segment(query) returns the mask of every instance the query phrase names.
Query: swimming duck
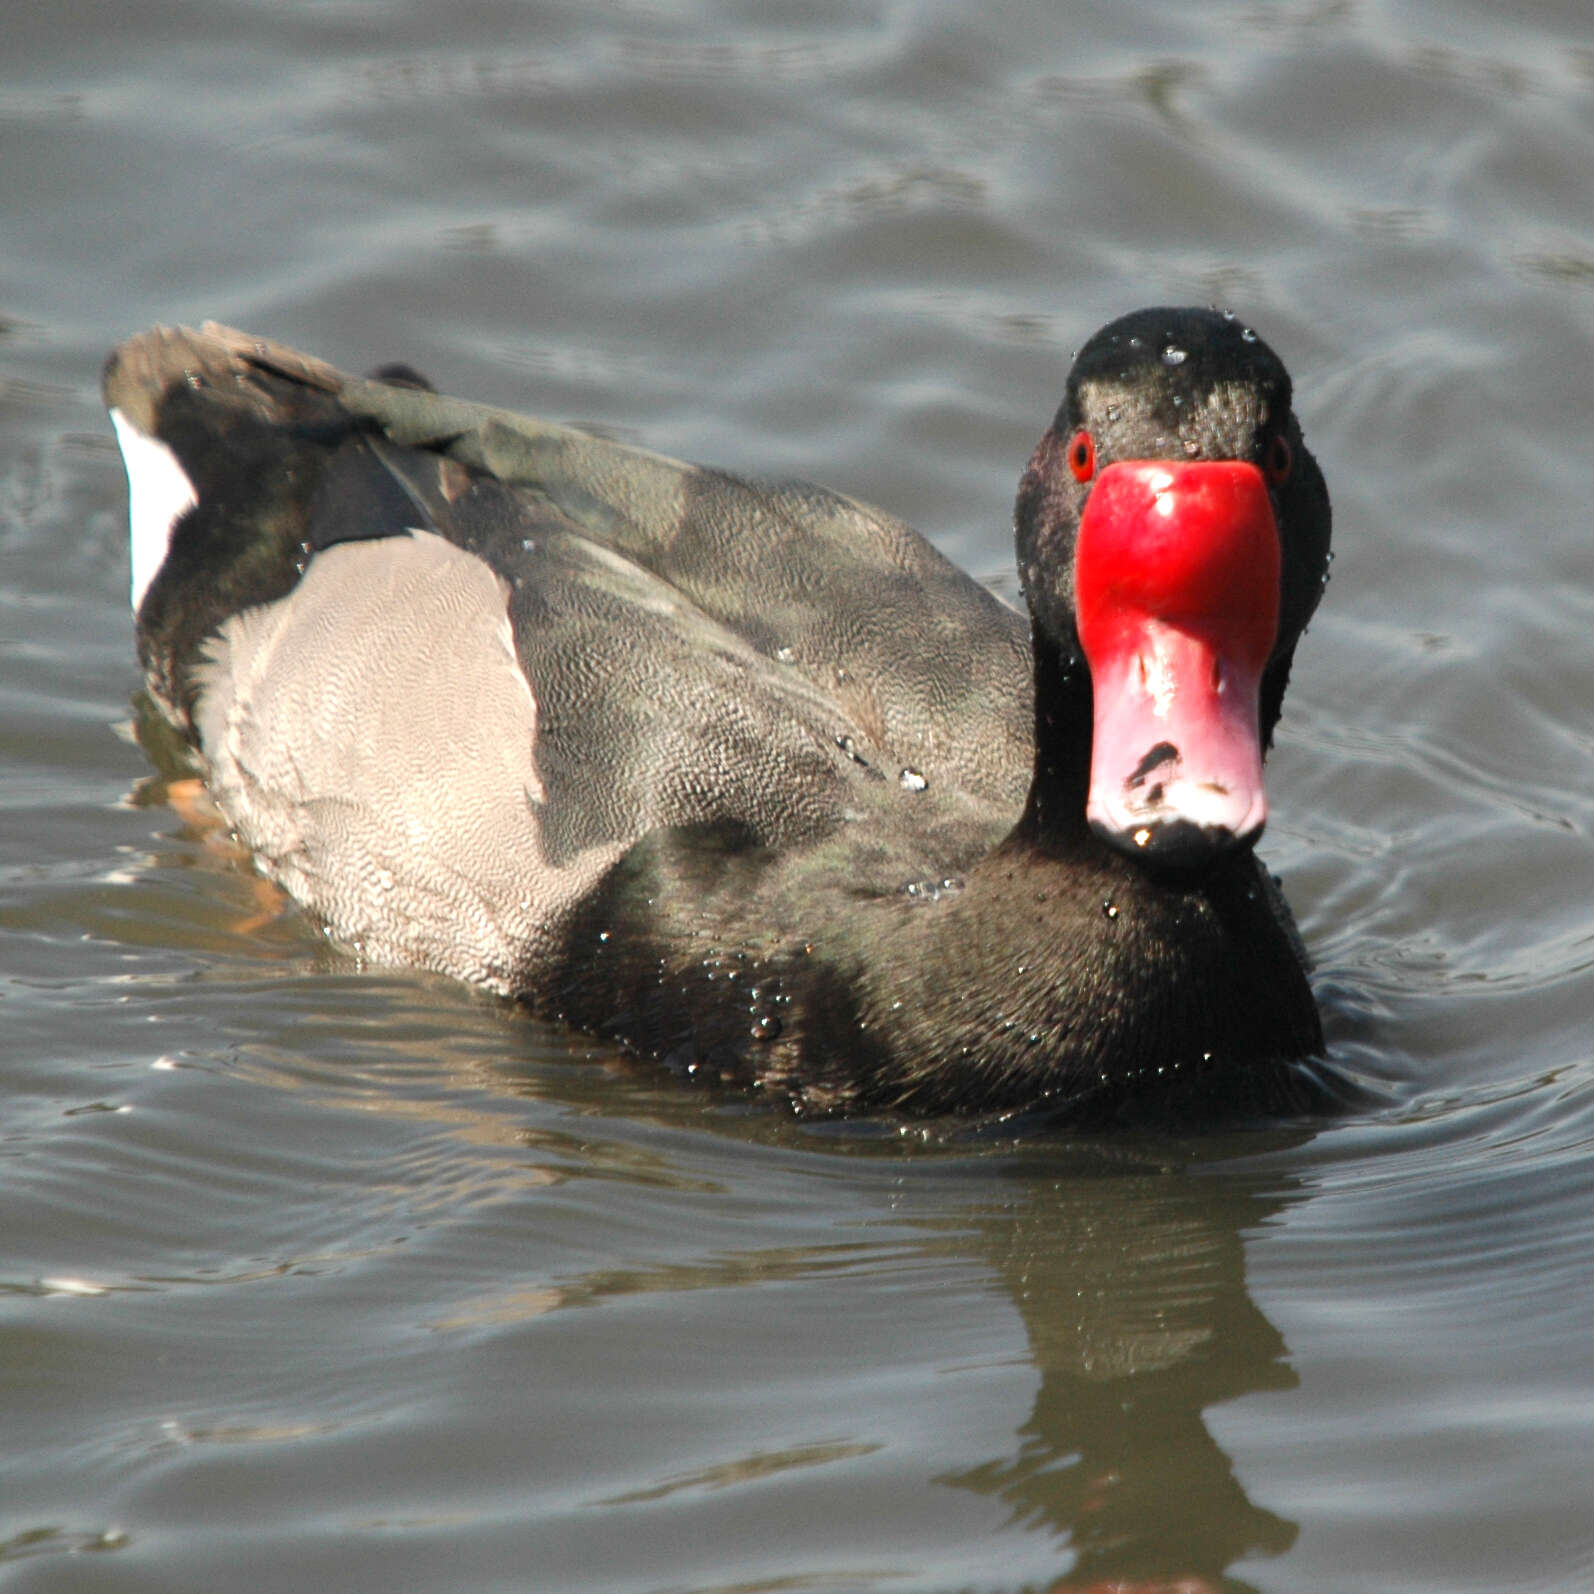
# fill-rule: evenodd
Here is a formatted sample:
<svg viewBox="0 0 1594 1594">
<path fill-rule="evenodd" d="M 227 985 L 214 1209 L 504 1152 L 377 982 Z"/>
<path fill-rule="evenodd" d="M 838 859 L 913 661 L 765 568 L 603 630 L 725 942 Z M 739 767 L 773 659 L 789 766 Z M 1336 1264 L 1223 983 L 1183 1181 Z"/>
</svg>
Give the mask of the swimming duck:
<svg viewBox="0 0 1594 1594">
<path fill-rule="evenodd" d="M 220 326 L 148 331 L 110 356 L 103 388 L 129 474 L 133 604 L 148 692 L 192 744 L 216 803 L 263 870 L 338 939 L 374 960 L 444 971 L 700 1079 L 751 1090 L 805 1112 L 1118 1114 L 1294 1102 L 1299 1063 L 1323 1049 L 1300 942 L 1281 894 L 1252 851 L 1267 814 L 1262 774 L 1298 640 L 1326 584 L 1331 521 L 1325 481 L 1302 439 L 1285 367 L 1252 328 L 1219 311 L 1154 307 L 1117 319 L 1084 344 L 1016 492 L 1016 549 L 1027 614 L 1015 612 L 891 515 L 805 482 L 749 480 L 542 420 L 442 396 L 406 366 L 354 378 L 300 352 Z"/>
</svg>

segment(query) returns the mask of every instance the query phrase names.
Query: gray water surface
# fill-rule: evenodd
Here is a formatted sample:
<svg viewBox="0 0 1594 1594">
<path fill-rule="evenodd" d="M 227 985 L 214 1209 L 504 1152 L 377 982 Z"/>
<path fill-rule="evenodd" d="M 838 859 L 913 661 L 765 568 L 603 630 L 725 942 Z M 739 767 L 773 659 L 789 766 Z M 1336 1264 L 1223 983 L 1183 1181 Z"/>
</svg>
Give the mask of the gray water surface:
<svg viewBox="0 0 1594 1594">
<path fill-rule="evenodd" d="M 1241 0 L 1234 5 L 666 0 L 602 6 L 504 0 L 70 0 L 8 11 L 0 56 L 0 1587 L 26 1591 L 560 1590 L 580 1594 L 730 1594 L 730 1590 L 1581 1591 L 1594 1586 L 1594 561 L 1589 489 L 1594 343 L 1594 26 L 1583 0 Z M 1370 1102 L 1329 1125 L 1208 1136 L 982 1139 L 807 1127 L 703 1096 L 443 980 L 361 966 L 265 889 L 187 791 L 135 744 L 122 472 L 96 393 L 109 346 L 151 322 L 221 318 L 359 369 L 403 357 L 451 392 L 594 424 L 678 456 L 816 479 L 900 513 L 1009 594 L 1011 492 L 1079 343 L 1112 314 L 1170 300 L 1232 305 L 1284 355 L 1337 508 L 1335 579 L 1301 654 L 1271 770 L 1266 843 L 1313 951 L 1333 1056 Z"/>
</svg>

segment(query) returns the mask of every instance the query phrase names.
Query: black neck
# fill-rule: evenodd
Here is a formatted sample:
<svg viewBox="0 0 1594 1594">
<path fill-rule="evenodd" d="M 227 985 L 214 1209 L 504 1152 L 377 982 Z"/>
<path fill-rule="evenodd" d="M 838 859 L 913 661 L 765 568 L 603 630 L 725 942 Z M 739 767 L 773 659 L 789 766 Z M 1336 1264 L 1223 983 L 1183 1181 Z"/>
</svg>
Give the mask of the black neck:
<svg viewBox="0 0 1594 1594">
<path fill-rule="evenodd" d="M 1091 683 L 1088 668 L 1077 652 L 1066 653 L 1037 626 L 1033 634 L 1035 681 L 1035 765 L 1026 805 L 1015 834 L 1034 843 L 1056 845 L 1080 841 L 1088 835 L 1085 813 L 1088 789 L 1093 716 Z"/>
</svg>

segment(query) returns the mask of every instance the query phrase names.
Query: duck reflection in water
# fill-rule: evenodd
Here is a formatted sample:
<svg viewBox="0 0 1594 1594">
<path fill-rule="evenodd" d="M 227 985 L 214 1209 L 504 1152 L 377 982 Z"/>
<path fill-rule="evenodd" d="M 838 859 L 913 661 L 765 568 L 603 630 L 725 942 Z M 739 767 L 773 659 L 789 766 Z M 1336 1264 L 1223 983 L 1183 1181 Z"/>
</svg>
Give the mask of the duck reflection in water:
<svg viewBox="0 0 1594 1594">
<path fill-rule="evenodd" d="M 973 1214 L 976 1250 L 996 1271 L 1023 1317 L 1040 1384 L 1017 1451 L 943 1481 L 1006 1501 L 1016 1520 L 1064 1540 L 1074 1561 L 1051 1594 L 1210 1594 L 1239 1587 L 1226 1572 L 1239 1559 L 1278 1556 L 1294 1543 L 1296 1527 L 1253 1502 L 1206 1423 L 1206 1409 L 1247 1395 L 1296 1387 L 1283 1338 L 1251 1300 L 1245 1284 L 1244 1235 L 1271 1220 L 1284 1204 L 1276 1179 L 1220 1171 L 1169 1170 L 1127 1153 L 1119 1160 L 1101 1152 L 1063 1173 L 1038 1155 L 1012 1165 L 1012 1202 L 988 1204 Z"/>
</svg>

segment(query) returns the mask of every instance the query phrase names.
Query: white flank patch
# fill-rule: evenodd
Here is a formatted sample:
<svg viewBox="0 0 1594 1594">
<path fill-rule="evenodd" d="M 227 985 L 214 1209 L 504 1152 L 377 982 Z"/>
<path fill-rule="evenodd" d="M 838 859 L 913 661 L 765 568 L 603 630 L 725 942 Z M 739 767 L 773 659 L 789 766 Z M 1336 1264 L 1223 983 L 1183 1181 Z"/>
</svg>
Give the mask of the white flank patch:
<svg viewBox="0 0 1594 1594">
<path fill-rule="evenodd" d="M 128 476 L 131 567 L 131 603 L 135 614 L 167 555 L 173 528 L 180 517 L 198 504 L 195 489 L 170 448 L 132 425 L 116 406 L 109 410 Z"/>
</svg>

